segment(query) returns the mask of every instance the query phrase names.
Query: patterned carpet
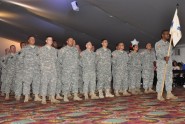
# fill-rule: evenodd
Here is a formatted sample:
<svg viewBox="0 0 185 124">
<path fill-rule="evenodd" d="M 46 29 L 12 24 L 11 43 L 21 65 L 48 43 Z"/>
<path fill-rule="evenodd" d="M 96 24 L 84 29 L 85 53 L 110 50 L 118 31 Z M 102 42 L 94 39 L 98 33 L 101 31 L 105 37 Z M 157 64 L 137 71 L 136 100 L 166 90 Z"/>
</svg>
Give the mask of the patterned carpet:
<svg viewBox="0 0 185 124">
<path fill-rule="evenodd" d="M 128 124 L 144 124 L 148 123 L 169 124 L 185 124 L 185 89 L 179 88 L 174 90 L 174 93 L 180 98 L 177 100 L 169 100 L 165 102 L 160 102 L 156 100 L 156 94 L 145 95 L 141 95 L 128 97 L 123 97 L 109 98 L 98 100 L 92 100 L 76 102 L 72 101 L 68 103 L 54 104 L 41 105 L 40 103 L 32 102 L 29 103 L 17 102 L 13 99 L 9 101 L 4 101 L 2 96 L 0 99 L 0 124 L 43 124 L 58 123 L 62 123 L 66 124 L 68 123 L 89 124 L 93 123 L 94 124 L 102 124 L 100 123 L 107 124 L 117 123 Z"/>
</svg>

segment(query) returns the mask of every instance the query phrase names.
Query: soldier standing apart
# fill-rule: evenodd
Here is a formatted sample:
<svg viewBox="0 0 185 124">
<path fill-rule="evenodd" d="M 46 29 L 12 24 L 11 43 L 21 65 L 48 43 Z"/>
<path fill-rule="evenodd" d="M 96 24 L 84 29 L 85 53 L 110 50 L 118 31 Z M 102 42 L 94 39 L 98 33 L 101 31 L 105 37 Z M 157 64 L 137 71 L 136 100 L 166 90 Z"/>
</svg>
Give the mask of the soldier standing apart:
<svg viewBox="0 0 185 124">
<path fill-rule="evenodd" d="M 130 77 L 129 76 L 130 80 L 131 85 L 130 83 L 131 88 L 128 89 L 131 89 L 131 93 L 134 95 L 138 94 L 142 94 L 140 89 L 141 83 L 141 74 L 142 68 L 141 63 L 142 65 L 141 60 L 141 56 L 138 52 L 139 49 L 138 44 L 139 42 L 134 39 L 135 40 L 131 41 L 133 49 L 133 50 L 129 55 L 129 67 L 130 71 L 129 69 Z"/>
<path fill-rule="evenodd" d="M 96 83 L 96 74 L 95 57 L 96 56 L 95 53 L 91 50 L 92 48 L 92 44 L 90 41 L 86 43 L 86 50 L 82 51 L 81 54 L 82 71 L 83 73 L 83 83 L 84 81 L 83 91 L 85 98 L 85 100 L 89 99 L 89 91 L 90 93 L 91 99 L 98 99 L 98 98 L 95 93 Z"/>
<path fill-rule="evenodd" d="M 23 83 L 23 76 L 22 78 L 23 72 L 23 65 L 19 56 L 21 53 L 22 52 L 18 52 L 18 53 L 15 70 L 15 97 L 17 101 L 19 101 L 22 93 Z M 20 45 L 20 47 L 21 49 L 25 47 L 26 45 L 26 43 L 25 42 L 21 42 Z"/>
<path fill-rule="evenodd" d="M 167 99 L 176 99 L 178 98 L 171 93 L 172 89 L 172 59 L 171 57 L 172 53 L 172 49 L 171 48 L 170 55 L 170 56 L 167 56 L 167 54 L 169 46 L 169 41 L 168 43 L 169 37 L 169 32 L 168 30 L 164 30 L 161 35 L 162 39 L 155 44 L 156 55 L 157 59 L 157 79 L 158 79 L 156 88 L 157 90 L 157 99 L 161 101 L 164 101 L 164 99 L 162 95 L 162 90 L 164 90 L 160 88 L 162 88 L 162 84 L 164 75 L 164 72 L 166 61 L 168 64 L 166 72 L 165 88 L 167 92 L 166 100 Z"/>
<path fill-rule="evenodd" d="M 40 64 L 41 72 L 41 88 L 42 104 L 46 104 L 46 101 L 47 89 L 49 89 L 48 92 L 50 93 L 48 93 L 51 98 L 51 103 L 59 103 L 61 102 L 55 99 L 56 89 L 56 84 L 58 80 L 57 77 L 58 76 L 57 73 L 57 51 L 53 46 L 52 48 L 53 41 L 52 37 L 47 37 L 46 40 L 46 45 L 40 48 L 39 51 Z"/>
<path fill-rule="evenodd" d="M 80 100 L 82 99 L 78 97 L 78 90 L 79 72 L 79 66 L 80 62 L 79 58 L 79 54 L 78 50 L 74 46 L 74 42 L 73 38 L 68 38 L 66 46 L 60 49 L 59 54 L 59 60 L 61 64 L 62 68 L 62 86 L 63 90 L 62 90 L 64 97 L 64 101 L 67 102 L 69 101 L 68 96 L 69 93 L 70 95 L 71 88 L 74 95 L 74 100 Z"/>
<path fill-rule="evenodd" d="M 96 54 L 96 58 L 97 74 L 97 88 L 99 92 L 99 98 L 104 98 L 103 91 L 104 89 L 105 91 L 105 96 L 108 97 L 113 97 L 115 96 L 110 93 L 111 85 L 112 74 L 111 73 L 111 50 L 107 48 L 108 46 L 108 41 L 105 39 L 103 39 L 102 42 L 102 48 L 97 49 Z"/>
<path fill-rule="evenodd" d="M 153 91 L 152 89 L 153 85 L 154 73 L 154 63 L 156 59 L 154 51 L 152 51 L 152 47 L 151 43 L 147 43 L 146 46 L 146 50 L 145 50 L 141 53 L 142 55 L 142 72 L 143 82 L 143 86 L 145 90 L 144 93 L 155 93 L 154 89 Z"/>
<path fill-rule="evenodd" d="M 40 65 L 38 52 L 39 48 L 36 46 L 35 45 L 35 39 L 33 36 L 29 36 L 31 37 L 28 37 L 28 42 L 27 46 L 24 47 L 20 52 L 21 52 L 20 57 L 21 61 L 23 65 L 23 95 L 25 95 L 24 103 L 29 101 L 30 90 L 31 90 L 30 86 L 32 83 L 32 87 L 33 93 L 35 96 L 34 102 L 35 101 L 41 101 L 40 97 L 39 99 L 40 83 Z"/>
<path fill-rule="evenodd" d="M 117 48 L 118 46 L 118 50 L 116 50 L 113 52 L 112 53 L 112 62 L 114 66 L 114 74 L 115 72 L 114 76 L 113 81 L 114 79 L 114 88 L 115 94 L 116 96 L 120 96 L 119 91 L 122 90 L 123 90 L 123 96 L 128 96 L 132 95 L 127 92 L 128 88 L 128 66 L 127 68 L 128 64 L 128 55 L 126 51 L 124 51 L 124 44 L 123 42 L 119 42 Z"/>
</svg>

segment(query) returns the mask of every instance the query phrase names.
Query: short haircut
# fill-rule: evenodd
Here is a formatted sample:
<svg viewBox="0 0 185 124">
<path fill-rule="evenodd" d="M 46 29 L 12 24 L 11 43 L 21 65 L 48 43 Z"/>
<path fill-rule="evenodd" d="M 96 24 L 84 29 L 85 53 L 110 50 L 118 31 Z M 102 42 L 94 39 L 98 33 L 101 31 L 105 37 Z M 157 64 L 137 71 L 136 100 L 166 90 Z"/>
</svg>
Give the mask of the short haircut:
<svg viewBox="0 0 185 124">
<path fill-rule="evenodd" d="M 32 37 L 33 37 L 35 36 L 31 35 L 27 37 L 27 41 L 28 40 Z"/>
<path fill-rule="evenodd" d="M 15 47 L 15 45 L 10 45 L 10 49 L 12 47 Z"/>
<path fill-rule="evenodd" d="M 54 38 L 52 36 L 48 36 L 47 35 L 46 40 L 49 38 Z"/>
<path fill-rule="evenodd" d="M 149 42 L 147 44 L 146 42 L 146 46 L 149 44 L 153 45 Z"/>
<path fill-rule="evenodd" d="M 68 40 L 67 41 L 70 39 L 71 39 L 75 40 L 71 37 L 70 37 L 66 39 Z"/>
<path fill-rule="evenodd" d="M 92 43 L 91 41 L 87 41 L 86 44 L 87 45 L 89 43 L 93 44 Z"/>
<path fill-rule="evenodd" d="M 20 47 L 22 44 L 26 44 L 26 42 L 20 42 Z"/>
<path fill-rule="evenodd" d="M 169 32 L 169 30 L 165 30 L 167 29 L 161 31 L 161 38 L 162 36 L 165 32 Z"/>
<path fill-rule="evenodd" d="M 108 40 L 106 39 L 102 39 L 101 42 L 103 42 L 104 40 Z"/>
<path fill-rule="evenodd" d="M 123 42 L 119 42 L 118 41 L 117 46 L 122 43 L 123 45 L 124 43 Z"/>
</svg>

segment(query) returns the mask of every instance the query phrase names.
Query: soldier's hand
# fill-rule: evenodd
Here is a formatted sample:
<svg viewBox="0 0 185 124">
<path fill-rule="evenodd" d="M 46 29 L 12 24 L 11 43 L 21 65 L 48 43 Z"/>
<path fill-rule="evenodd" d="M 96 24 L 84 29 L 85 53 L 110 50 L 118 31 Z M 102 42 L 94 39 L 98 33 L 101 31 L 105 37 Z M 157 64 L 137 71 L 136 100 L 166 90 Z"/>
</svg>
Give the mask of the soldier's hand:
<svg viewBox="0 0 185 124">
<path fill-rule="evenodd" d="M 170 57 L 169 56 L 165 56 L 167 57 L 164 57 L 164 60 L 168 63 Z"/>
</svg>

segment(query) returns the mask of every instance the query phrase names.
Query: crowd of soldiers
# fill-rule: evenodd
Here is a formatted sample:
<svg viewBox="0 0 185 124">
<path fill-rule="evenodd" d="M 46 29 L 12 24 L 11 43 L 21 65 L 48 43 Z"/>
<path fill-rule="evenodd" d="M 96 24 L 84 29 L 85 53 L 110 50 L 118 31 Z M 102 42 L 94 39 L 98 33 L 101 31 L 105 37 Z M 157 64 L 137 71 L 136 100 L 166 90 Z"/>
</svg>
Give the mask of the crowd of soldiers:
<svg viewBox="0 0 185 124">
<path fill-rule="evenodd" d="M 151 43 L 147 43 L 145 51 L 138 52 L 139 48 L 137 40 L 132 41 L 132 51 L 128 54 L 124 49 L 124 42 L 119 42 L 116 47 L 116 50 L 111 53 L 111 51 L 108 47 L 108 42 L 105 38 L 101 41 L 102 47 L 98 49 L 94 52 L 92 43 L 89 40 L 86 44 L 86 50 L 80 51 L 73 38 L 68 38 L 65 46 L 60 49 L 56 49 L 52 37 L 46 37 L 46 44 L 40 48 L 35 45 L 35 37 L 30 36 L 27 43 L 21 41 L 21 50 L 17 53 L 15 46 L 11 44 L 10 49 L 5 49 L 5 55 L 1 59 L 1 73 L 2 71 L 1 80 L 1 95 L 5 96 L 5 100 L 9 100 L 11 92 L 15 95 L 15 98 L 18 102 L 24 95 L 24 102 L 28 102 L 33 94 L 34 98 L 34 101 L 39 101 L 45 105 L 48 98 L 53 103 L 60 103 L 60 99 L 62 99 L 66 102 L 68 102 L 70 97 L 77 101 L 82 100 L 82 93 L 85 100 L 90 99 L 101 99 L 105 97 L 111 97 L 123 95 L 124 96 L 128 96 L 142 94 L 141 85 L 141 78 L 143 78 L 143 86 L 145 94 L 152 93 L 156 93 L 153 89 L 154 66 L 153 62 L 157 62 L 157 76 L 158 80 L 156 88 L 157 94 L 157 100 L 164 101 L 162 93 L 162 83 L 166 61 L 168 63 L 165 86 L 167 93 L 166 99 L 176 99 L 177 97 L 172 94 L 172 61 L 170 56 L 166 56 L 167 54 L 169 44 L 167 40 L 169 39 L 169 31 L 164 30 L 161 35 L 162 39 L 155 44 L 155 53 L 152 49 Z M 111 81 L 113 81 L 113 85 L 111 85 Z"/>
</svg>

